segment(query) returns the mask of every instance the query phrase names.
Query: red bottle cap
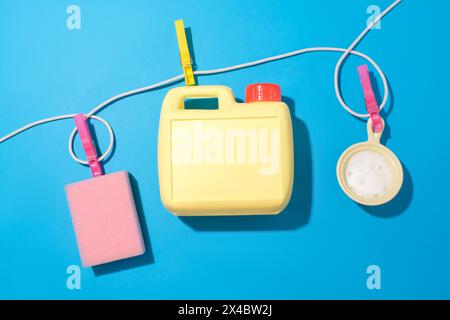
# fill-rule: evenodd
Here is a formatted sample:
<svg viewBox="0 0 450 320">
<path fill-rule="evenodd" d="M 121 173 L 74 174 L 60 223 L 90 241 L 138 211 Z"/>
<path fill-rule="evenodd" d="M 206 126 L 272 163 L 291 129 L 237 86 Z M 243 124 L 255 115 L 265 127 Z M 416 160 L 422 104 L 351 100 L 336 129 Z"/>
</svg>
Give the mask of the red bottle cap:
<svg viewBox="0 0 450 320">
<path fill-rule="evenodd" d="M 281 92 L 280 87 L 276 84 L 264 83 L 259 84 L 251 84 L 246 87 L 246 96 L 245 101 L 246 103 L 259 102 L 281 101 Z"/>
</svg>

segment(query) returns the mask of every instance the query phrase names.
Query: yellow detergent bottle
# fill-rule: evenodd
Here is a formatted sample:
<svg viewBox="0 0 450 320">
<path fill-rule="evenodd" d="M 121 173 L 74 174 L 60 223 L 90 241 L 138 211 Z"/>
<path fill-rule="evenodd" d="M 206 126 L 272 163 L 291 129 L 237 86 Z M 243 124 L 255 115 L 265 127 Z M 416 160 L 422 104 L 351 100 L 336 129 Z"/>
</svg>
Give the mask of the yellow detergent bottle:
<svg viewBox="0 0 450 320">
<path fill-rule="evenodd" d="M 247 87 L 246 94 L 246 103 L 237 103 L 230 88 L 223 86 L 190 86 L 174 88 L 168 92 L 163 102 L 160 120 L 158 147 L 158 166 L 160 191 L 162 202 L 169 211 L 180 216 L 231 215 L 277 214 L 285 208 L 291 196 L 293 180 L 293 139 L 291 118 L 288 106 L 281 101 L 280 86 L 273 84 L 255 84 Z M 184 109 L 185 99 L 217 98 L 218 109 Z"/>
</svg>

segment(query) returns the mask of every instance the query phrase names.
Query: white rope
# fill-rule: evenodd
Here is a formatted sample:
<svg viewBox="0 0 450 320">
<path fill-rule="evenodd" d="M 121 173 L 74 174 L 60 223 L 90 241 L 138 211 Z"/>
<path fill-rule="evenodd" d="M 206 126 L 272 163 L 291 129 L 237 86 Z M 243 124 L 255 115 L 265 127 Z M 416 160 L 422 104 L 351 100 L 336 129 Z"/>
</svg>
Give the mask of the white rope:
<svg viewBox="0 0 450 320">
<path fill-rule="evenodd" d="M 98 161 L 101 161 L 105 159 L 112 150 L 114 146 L 114 133 L 112 128 L 110 124 L 105 120 L 104 119 L 94 115 L 92 115 L 89 117 L 99 121 L 105 125 L 108 131 L 110 139 L 110 141 L 109 145 L 107 149 L 98 159 Z M 75 136 L 77 132 L 76 127 L 71 133 L 70 138 L 69 136 L 68 148 L 70 156 L 77 162 L 84 165 L 88 165 L 89 164 L 87 160 L 82 160 L 78 158 L 74 152 L 73 147 L 73 141 Z"/>
<path fill-rule="evenodd" d="M 378 73 L 382 81 L 384 92 L 383 99 L 380 105 L 380 111 L 384 108 L 388 100 L 389 90 L 387 79 L 382 70 L 376 62 L 366 54 L 353 50 L 364 37 L 381 19 L 399 4 L 403 0 L 396 0 L 371 22 L 352 43 L 348 48 L 328 47 L 315 47 L 302 49 L 250 62 L 223 68 L 193 72 L 197 76 L 218 74 L 246 68 L 303 54 L 313 52 L 343 52 L 335 67 L 334 76 L 334 83 L 335 93 L 338 101 L 344 109 L 355 117 L 364 118 L 368 118 L 370 114 L 365 114 L 356 112 L 347 105 L 341 95 L 339 73 L 342 66 L 346 58 L 350 55 L 356 55 L 368 61 L 375 69 Z M 100 156 L 99 161 L 103 160 L 112 150 L 114 143 L 114 136 L 113 131 L 110 125 L 106 120 L 94 115 L 102 109 L 121 99 L 137 94 L 153 90 L 174 84 L 184 78 L 184 74 L 179 75 L 157 83 L 144 87 L 128 91 L 114 96 L 98 105 L 85 115 L 89 118 L 93 118 L 100 121 L 107 127 L 110 137 L 110 143 L 105 153 Z M 43 119 L 24 126 L 0 138 L 1 143 L 35 126 L 50 122 L 64 119 L 73 118 L 74 114 L 64 115 Z M 70 156 L 77 162 L 83 164 L 87 164 L 87 162 L 78 158 L 73 151 L 73 141 L 78 129 L 74 128 L 69 136 L 68 147 Z"/>
</svg>

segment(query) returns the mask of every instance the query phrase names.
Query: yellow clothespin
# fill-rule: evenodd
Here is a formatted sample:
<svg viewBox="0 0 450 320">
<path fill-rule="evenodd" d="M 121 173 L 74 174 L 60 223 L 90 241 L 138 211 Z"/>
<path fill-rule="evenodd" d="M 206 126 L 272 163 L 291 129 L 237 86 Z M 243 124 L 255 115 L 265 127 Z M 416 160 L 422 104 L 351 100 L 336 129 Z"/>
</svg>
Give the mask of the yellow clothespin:
<svg viewBox="0 0 450 320">
<path fill-rule="evenodd" d="M 176 20 L 175 23 L 176 32 L 178 43 L 181 61 L 182 66 L 185 77 L 185 82 L 187 86 L 196 85 L 192 65 L 192 61 L 189 50 L 185 30 L 183 20 Z"/>
</svg>

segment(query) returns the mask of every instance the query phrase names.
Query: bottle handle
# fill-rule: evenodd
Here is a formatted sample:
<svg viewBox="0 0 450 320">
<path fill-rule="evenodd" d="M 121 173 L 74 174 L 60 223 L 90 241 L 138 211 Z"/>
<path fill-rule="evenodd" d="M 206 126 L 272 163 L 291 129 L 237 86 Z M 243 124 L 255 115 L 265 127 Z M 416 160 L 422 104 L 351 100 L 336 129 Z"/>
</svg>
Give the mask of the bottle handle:
<svg viewBox="0 0 450 320">
<path fill-rule="evenodd" d="M 188 86 L 184 87 L 180 87 L 170 90 L 166 97 L 164 102 L 164 106 L 173 110 L 184 110 L 184 100 L 190 98 L 217 98 L 219 105 L 219 110 L 222 109 L 228 108 L 234 104 L 236 104 L 235 98 L 230 88 L 225 86 Z"/>
</svg>

